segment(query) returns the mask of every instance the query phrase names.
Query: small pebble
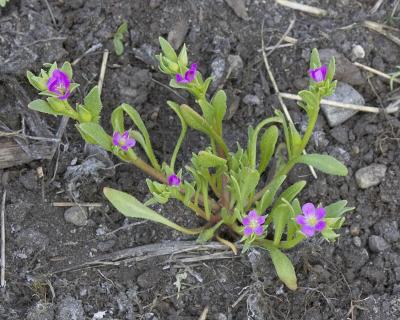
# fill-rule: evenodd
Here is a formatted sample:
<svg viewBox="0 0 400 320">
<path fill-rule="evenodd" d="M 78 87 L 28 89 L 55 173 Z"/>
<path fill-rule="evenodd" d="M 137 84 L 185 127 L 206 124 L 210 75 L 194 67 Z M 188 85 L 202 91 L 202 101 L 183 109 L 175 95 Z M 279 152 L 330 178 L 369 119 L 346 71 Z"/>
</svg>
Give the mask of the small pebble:
<svg viewBox="0 0 400 320">
<path fill-rule="evenodd" d="M 386 250 L 390 248 L 390 246 L 382 237 L 374 235 L 373 235 L 368 238 L 368 244 L 371 251 L 374 252 L 378 253 Z"/>
<path fill-rule="evenodd" d="M 361 237 L 355 236 L 353 239 L 353 244 L 357 247 L 361 247 L 362 243 L 361 239 L 359 238 Z"/>
<path fill-rule="evenodd" d="M 66 221 L 73 224 L 77 226 L 85 226 L 87 223 L 88 216 L 87 209 L 84 207 L 72 207 L 68 209 L 64 212 L 64 217 Z"/>
<path fill-rule="evenodd" d="M 366 189 L 377 185 L 381 183 L 380 182 L 384 180 L 387 169 L 386 165 L 380 164 L 372 164 L 372 165 L 359 169 L 355 174 L 356 181 L 358 185 L 361 189 Z"/>
<path fill-rule="evenodd" d="M 352 50 L 352 55 L 354 59 L 363 59 L 365 56 L 365 51 L 363 47 L 359 45 L 355 45 Z"/>
<path fill-rule="evenodd" d="M 359 236 L 360 232 L 360 228 L 358 224 L 353 224 L 350 228 L 350 234 L 353 236 Z"/>
</svg>

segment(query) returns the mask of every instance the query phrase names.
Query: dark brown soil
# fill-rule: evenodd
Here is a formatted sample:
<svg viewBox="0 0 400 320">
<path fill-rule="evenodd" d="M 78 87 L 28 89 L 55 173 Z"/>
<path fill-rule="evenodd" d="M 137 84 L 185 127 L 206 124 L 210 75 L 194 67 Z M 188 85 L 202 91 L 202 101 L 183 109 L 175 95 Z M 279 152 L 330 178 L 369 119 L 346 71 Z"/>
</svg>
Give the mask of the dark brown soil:
<svg viewBox="0 0 400 320">
<path fill-rule="evenodd" d="M 144 174 L 126 164 L 114 167 L 103 157 L 88 155 L 71 122 L 64 136 L 57 161 L 39 161 L 1 171 L 8 173 L 6 209 L 6 227 L 7 287 L 1 292 L 0 319 L 93 319 L 105 311 L 103 319 L 188 319 L 198 320 L 205 307 L 209 308 L 207 319 L 305 319 L 309 320 L 336 319 L 400 319 L 400 238 L 398 226 L 400 219 L 400 114 L 380 115 L 359 113 L 338 127 L 331 129 L 322 114 L 309 149 L 336 156 L 349 167 L 349 176 L 344 178 L 330 177 L 320 174 L 316 181 L 305 166 L 297 168 L 288 180 L 294 181 L 300 176 L 309 183 L 301 199 L 324 204 L 345 198 L 357 209 L 349 214 L 338 241 L 332 245 L 316 237 L 290 252 L 298 275 L 300 289 L 294 292 L 288 291 L 276 277 L 270 259 L 259 249 L 243 256 L 182 263 L 167 257 L 131 263 L 126 266 L 105 266 L 52 274 L 102 255 L 127 248 L 173 240 L 194 240 L 149 221 L 105 236 L 128 222 L 107 203 L 101 191 L 104 186 L 110 186 L 133 194 L 142 200 L 149 197 Z M 21 92 L 11 92 L 5 82 L 8 76 L 19 82 L 33 100 L 36 96 L 24 77 L 27 68 L 37 72 L 44 62 L 74 60 L 99 43 L 102 47 L 84 56 L 74 67 L 74 79 L 81 84 L 80 91 L 85 94 L 97 81 L 104 48 L 111 50 L 102 96 L 104 105 L 103 124 L 110 131 L 109 115 L 122 101 L 134 105 L 142 116 L 150 130 L 157 156 L 169 158 L 179 131 L 179 122 L 165 104 L 166 100 L 189 101 L 188 96 L 178 97 L 157 82 L 167 84 L 167 78 L 158 72 L 153 57 L 158 51 L 158 36 L 167 36 L 170 31 L 188 27 L 184 40 L 189 49 L 191 61 L 197 61 L 203 74 L 211 74 L 211 63 L 222 65 L 230 54 L 240 56 L 245 65 L 235 79 L 229 78 L 224 84 L 232 103 L 235 96 L 241 99 L 239 107 L 230 109 L 231 117 L 225 123 L 226 138 L 233 147 L 238 140 L 244 146 L 248 127 L 269 115 L 279 106 L 260 56 L 260 28 L 265 19 L 264 37 L 267 45 L 274 45 L 288 28 L 291 19 L 297 19 L 289 35 L 298 40 L 296 46 L 275 49 L 269 59 L 280 90 L 295 93 L 305 87 L 309 53 L 313 47 L 334 49 L 351 60 L 353 46 L 362 45 L 366 56 L 358 62 L 391 73 L 400 62 L 400 47 L 384 37 L 361 26 L 365 19 L 400 27 L 398 19 L 389 19 L 396 1 L 385 1 L 375 14 L 369 12 L 377 1 L 310 1 L 301 1 L 329 11 L 328 17 L 318 18 L 277 5 L 271 0 L 246 0 L 248 20 L 240 18 L 224 0 L 159 0 L 143 1 L 49 0 L 55 25 L 44 0 L 12 0 L 0 13 L 0 120 L 15 130 L 20 127 L 20 111 L 14 106 L 21 96 Z M 380 107 L 388 105 L 390 97 L 396 96 L 384 80 L 363 73 L 360 82 L 349 69 L 341 76 L 362 94 L 367 104 Z M 64 220 L 64 209 L 51 206 L 54 201 L 100 202 L 103 206 L 89 211 L 89 223 L 79 228 Z M 386 176 L 380 185 L 363 190 L 358 188 L 354 175 L 357 170 L 374 163 L 387 165 Z M 66 173 L 71 167 L 87 163 L 88 159 L 106 163 L 106 169 L 73 179 Z M 125 53 L 119 57 L 113 52 L 112 35 L 124 19 L 129 23 L 129 33 L 125 39 Z M 191 131 L 185 142 L 179 164 L 186 164 L 191 154 L 208 142 L 198 134 Z M 157 210 L 179 223 L 188 225 L 189 213 L 174 201 Z M 384 238 L 389 247 L 377 254 L 370 244 L 372 234 Z M 294 120 L 301 127 L 305 119 L 293 102 L 287 102 Z M 57 130 L 59 120 L 41 115 L 53 132 Z M 179 296 L 175 283 L 179 277 L 186 274 Z M 37 179 L 37 167 L 43 167 L 45 179 Z"/>
</svg>

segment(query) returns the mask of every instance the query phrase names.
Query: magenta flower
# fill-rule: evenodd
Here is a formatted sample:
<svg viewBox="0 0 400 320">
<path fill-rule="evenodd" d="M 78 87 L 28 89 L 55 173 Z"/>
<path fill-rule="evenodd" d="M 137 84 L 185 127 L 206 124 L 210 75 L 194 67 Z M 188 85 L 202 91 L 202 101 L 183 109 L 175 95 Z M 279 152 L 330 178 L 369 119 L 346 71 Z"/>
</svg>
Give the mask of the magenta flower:
<svg viewBox="0 0 400 320">
<path fill-rule="evenodd" d="M 171 186 L 179 186 L 181 184 L 181 180 L 177 175 L 173 174 L 168 177 L 168 185 Z"/>
<path fill-rule="evenodd" d="M 195 63 L 193 63 L 188 71 L 186 71 L 184 75 L 178 74 L 176 74 L 176 82 L 182 84 L 190 83 L 191 82 L 195 79 L 197 70 L 197 64 Z"/>
<path fill-rule="evenodd" d="M 55 69 L 52 73 L 51 76 L 48 80 L 47 85 L 47 89 L 51 92 L 57 95 L 57 98 L 61 100 L 66 100 L 70 95 L 70 79 L 69 79 L 67 74 L 59 69 Z"/>
<path fill-rule="evenodd" d="M 320 232 L 324 230 L 326 226 L 326 222 L 324 218 L 326 214 L 326 210 L 322 207 L 316 209 L 313 203 L 307 203 L 302 206 L 303 215 L 299 215 L 296 217 L 296 221 L 301 227 L 301 232 L 308 237 L 314 236 L 315 232 Z"/>
<path fill-rule="evenodd" d="M 313 69 L 310 69 L 309 72 L 310 77 L 316 82 L 321 82 L 326 80 L 327 73 L 328 69 L 326 65 L 322 65 L 321 67 Z"/>
<path fill-rule="evenodd" d="M 248 237 L 249 236 L 253 233 L 259 236 L 263 233 L 263 225 L 265 221 L 266 217 L 264 216 L 259 216 L 255 210 L 251 210 L 248 214 L 247 216 L 243 217 L 242 222 L 245 227 L 244 228 L 244 236 Z"/>
<path fill-rule="evenodd" d="M 130 132 L 126 131 L 122 134 L 116 131 L 115 131 L 113 135 L 113 145 L 119 147 L 123 150 L 126 151 L 130 148 L 135 146 L 136 142 L 136 140 L 132 138 L 129 137 L 129 133 Z"/>
</svg>

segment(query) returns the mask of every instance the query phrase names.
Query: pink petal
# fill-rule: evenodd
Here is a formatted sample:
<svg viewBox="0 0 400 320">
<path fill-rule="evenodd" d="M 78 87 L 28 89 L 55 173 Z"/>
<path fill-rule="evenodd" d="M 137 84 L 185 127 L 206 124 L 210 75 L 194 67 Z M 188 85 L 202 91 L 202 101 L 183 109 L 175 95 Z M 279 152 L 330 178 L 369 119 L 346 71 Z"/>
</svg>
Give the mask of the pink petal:
<svg viewBox="0 0 400 320">
<path fill-rule="evenodd" d="M 130 132 L 126 131 L 122 134 L 122 138 L 127 139 L 129 138 L 129 133 Z"/>
<path fill-rule="evenodd" d="M 253 229 L 250 227 L 245 227 L 244 230 L 244 236 L 249 236 L 253 233 Z"/>
<path fill-rule="evenodd" d="M 176 74 L 176 82 L 179 83 L 187 83 L 187 80 L 185 79 L 184 78 L 181 74 Z"/>
<path fill-rule="evenodd" d="M 254 233 L 259 236 L 262 235 L 263 231 L 263 227 L 261 226 L 259 226 L 254 229 Z"/>
<path fill-rule="evenodd" d="M 136 140 L 131 138 L 127 138 L 129 139 L 127 140 L 125 146 L 129 148 L 134 147 L 136 144 Z"/>
<path fill-rule="evenodd" d="M 296 222 L 300 225 L 306 225 L 306 221 L 305 216 L 301 215 L 297 215 L 299 216 L 296 216 Z"/>
<path fill-rule="evenodd" d="M 263 224 L 265 223 L 266 217 L 267 216 L 259 216 L 257 219 L 258 224 L 262 225 Z"/>
<path fill-rule="evenodd" d="M 121 145 L 121 149 L 124 151 L 128 151 L 129 147 L 127 145 L 123 145 L 122 147 Z"/>
<path fill-rule="evenodd" d="M 310 203 L 307 203 L 302 206 L 302 211 L 304 215 L 305 216 L 314 215 L 315 213 L 315 208 L 314 204 Z"/>
<path fill-rule="evenodd" d="M 251 210 L 248 214 L 248 217 L 252 220 L 256 220 L 258 217 L 258 215 L 256 211 L 255 210 Z"/>
<path fill-rule="evenodd" d="M 308 237 L 312 237 L 315 233 L 315 228 L 310 226 L 304 225 L 301 228 L 301 232 Z"/>
<path fill-rule="evenodd" d="M 248 226 L 250 223 L 250 218 L 248 216 L 244 216 L 246 217 L 243 217 L 242 222 L 243 225 Z"/>
<path fill-rule="evenodd" d="M 315 214 L 317 219 L 320 220 L 325 217 L 326 213 L 326 212 L 325 208 L 321 207 L 317 208 L 316 207 L 316 212 Z"/>
<path fill-rule="evenodd" d="M 115 131 L 113 135 L 113 145 L 115 146 L 119 146 L 119 141 L 120 137 L 121 137 L 119 132 Z"/>
<path fill-rule="evenodd" d="M 315 230 L 319 232 L 323 231 L 325 228 L 327 223 L 325 222 L 327 221 L 322 220 L 318 222 L 315 226 Z"/>
</svg>

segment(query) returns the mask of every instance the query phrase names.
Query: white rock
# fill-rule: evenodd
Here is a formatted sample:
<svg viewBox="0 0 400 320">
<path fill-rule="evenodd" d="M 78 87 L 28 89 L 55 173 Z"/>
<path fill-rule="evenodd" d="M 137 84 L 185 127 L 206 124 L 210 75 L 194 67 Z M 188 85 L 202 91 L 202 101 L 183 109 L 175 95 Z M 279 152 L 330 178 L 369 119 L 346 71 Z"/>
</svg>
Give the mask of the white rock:
<svg viewBox="0 0 400 320">
<path fill-rule="evenodd" d="M 364 105 L 365 101 L 361 94 L 348 84 L 343 82 L 338 82 L 337 87 L 335 93 L 331 96 L 325 98 L 328 100 L 352 104 L 360 105 Z M 330 126 L 334 127 L 344 122 L 350 118 L 358 112 L 355 110 L 347 109 L 336 107 L 326 105 L 322 104 L 321 107 L 324 114 L 327 119 Z"/>
<path fill-rule="evenodd" d="M 385 165 L 381 164 L 372 164 L 372 165 L 359 169 L 355 174 L 356 181 L 358 185 L 361 189 L 365 189 L 378 185 L 385 177 L 385 173 L 386 175 L 387 168 Z"/>
</svg>

